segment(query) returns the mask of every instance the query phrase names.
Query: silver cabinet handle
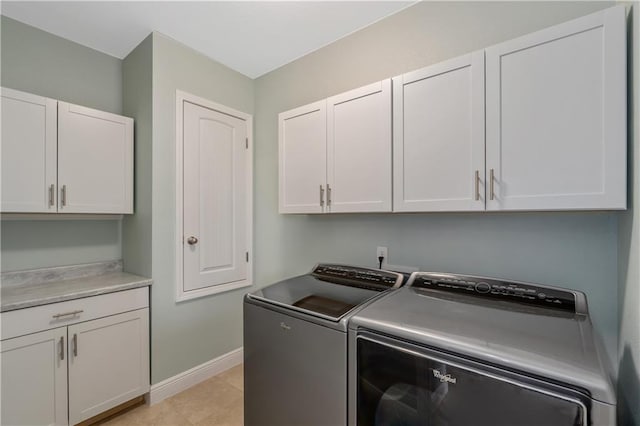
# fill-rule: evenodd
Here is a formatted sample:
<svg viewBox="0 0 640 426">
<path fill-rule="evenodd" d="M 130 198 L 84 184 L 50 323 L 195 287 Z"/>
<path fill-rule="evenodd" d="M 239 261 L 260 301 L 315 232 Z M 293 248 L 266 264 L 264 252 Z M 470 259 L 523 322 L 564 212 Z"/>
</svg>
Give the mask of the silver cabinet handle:
<svg viewBox="0 0 640 426">
<path fill-rule="evenodd" d="M 84 312 L 83 310 L 74 310 L 76 311 L 72 311 L 64 313 L 55 314 L 52 316 L 54 319 L 58 319 L 67 316 L 74 316 Z"/>
<path fill-rule="evenodd" d="M 61 189 L 61 206 L 66 206 L 67 202 L 67 192 L 66 185 L 63 185 Z"/>
<path fill-rule="evenodd" d="M 291 330 L 291 327 L 285 323 L 281 321 L 280 326 L 283 330 Z"/>
<path fill-rule="evenodd" d="M 475 173 L 475 199 L 477 202 L 480 198 L 479 185 L 480 178 L 479 174 L 479 170 L 476 170 Z"/>
<path fill-rule="evenodd" d="M 494 200 L 495 199 L 494 184 L 494 169 L 490 169 L 490 200 Z"/>
<path fill-rule="evenodd" d="M 64 346 L 64 336 L 60 337 L 60 360 L 64 360 L 64 351 L 65 353 Z"/>
<path fill-rule="evenodd" d="M 330 206 L 332 201 L 331 198 L 331 192 L 332 190 L 329 184 L 327 184 L 327 206 Z"/>
<path fill-rule="evenodd" d="M 320 206 L 323 207 L 324 205 L 324 190 L 323 185 L 319 185 L 320 201 Z"/>
<path fill-rule="evenodd" d="M 190 245 L 194 245 L 198 243 L 198 238 L 194 236 L 190 236 L 187 240 L 187 243 Z"/>
<path fill-rule="evenodd" d="M 73 353 L 74 357 L 77 357 L 78 355 L 78 347 L 77 338 L 77 334 L 74 334 L 73 339 Z"/>
<path fill-rule="evenodd" d="M 49 207 L 54 206 L 54 201 L 55 185 L 53 184 L 51 184 L 49 188 L 48 194 L 49 196 Z"/>
</svg>

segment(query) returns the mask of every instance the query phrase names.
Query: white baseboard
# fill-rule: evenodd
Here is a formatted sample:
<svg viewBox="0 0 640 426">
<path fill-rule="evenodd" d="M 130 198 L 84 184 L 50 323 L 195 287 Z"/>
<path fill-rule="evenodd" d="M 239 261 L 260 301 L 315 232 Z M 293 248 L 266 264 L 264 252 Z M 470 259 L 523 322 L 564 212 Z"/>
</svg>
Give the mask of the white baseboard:
<svg viewBox="0 0 640 426">
<path fill-rule="evenodd" d="M 154 405 L 203 381 L 221 373 L 243 362 L 243 348 L 241 347 L 186 371 L 185 371 L 151 386 L 150 391 L 146 398 L 147 404 Z"/>
</svg>

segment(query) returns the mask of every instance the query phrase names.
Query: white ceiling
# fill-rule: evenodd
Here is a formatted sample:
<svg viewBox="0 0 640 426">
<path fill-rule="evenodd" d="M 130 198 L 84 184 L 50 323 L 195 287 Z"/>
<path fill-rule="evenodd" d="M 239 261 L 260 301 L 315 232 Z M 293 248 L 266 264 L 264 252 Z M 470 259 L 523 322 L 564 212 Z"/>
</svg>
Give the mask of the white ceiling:
<svg viewBox="0 0 640 426">
<path fill-rule="evenodd" d="M 152 31 L 160 32 L 251 78 L 255 78 L 264 74 L 411 5 L 412 1 L 163 1 L 1 1 L 1 10 L 3 15 L 116 57 L 122 59 Z"/>
</svg>

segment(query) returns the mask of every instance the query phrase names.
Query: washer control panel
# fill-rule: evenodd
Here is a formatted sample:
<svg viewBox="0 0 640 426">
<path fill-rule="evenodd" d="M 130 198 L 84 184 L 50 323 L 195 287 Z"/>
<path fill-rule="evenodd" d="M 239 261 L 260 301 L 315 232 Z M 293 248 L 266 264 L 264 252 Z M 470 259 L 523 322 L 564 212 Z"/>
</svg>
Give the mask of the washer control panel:
<svg viewBox="0 0 640 426">
<path fill-rule="evenodd" d="M 426 289 L 463 294 L 495 300 L 500 300 L 524 304 L 528 305 L 571 312 L 576 312 L 576 296 L 572 291 L 546 287 L 534 284 L 517 282 L 512 282 L 480 277 L 451 274 L 419 272 L 413 275 L 413 280 L 410 284 L 413 288 Z"/>
<path fill-rule="evenodd" d="M 311 273 L 317 278 L 326 281 L 379 291 L 383 291 L 392 288 L 399 287 L 403 281 L 403 275 L 395 272 L 344 265 L 332 264 L 317 264 Z"/>
</svg>

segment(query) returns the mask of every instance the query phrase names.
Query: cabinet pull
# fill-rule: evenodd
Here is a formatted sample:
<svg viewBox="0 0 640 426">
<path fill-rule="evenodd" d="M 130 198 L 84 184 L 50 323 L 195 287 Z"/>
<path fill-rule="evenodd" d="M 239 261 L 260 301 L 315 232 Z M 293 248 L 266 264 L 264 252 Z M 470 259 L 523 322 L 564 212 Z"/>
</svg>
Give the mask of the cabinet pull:
<svg viewBox="0 0 640 426">
<path fill-rule="evenodd" d="M 49 196 L 49 207 L 54 206 L 54 194 L 55 188 L 54 184 L 51 184 L 49 188 L 48 194 Z"/>
<path fill-rule="evenodd" d="M 67 194 L 66 185 L 63 185 L 61 191 L 61 206 L 66 206 L 66 201 L 67 203 L 66 196 Z"/>
<path fill-rule="evenodd" d="M 323 207 L 324 205 L 324 189 L 323 185 L 319 185 L 320 201 L 320 206 Z"/>
<path fill-rule="evenodd" d="M 480 179 L 478 170 L 476 170 L 475 173 L 475 200 L 477 201 L 480 199 L 479 184 Z"/>
<path fill-rule="evenodd" d="M 63 361 L 64 359 L 64 351 L 65 353 L 64 346 L 64 336 L 60 337 L 60 360 Z"/>
<path fill-rule="evenodd" d="M 67 316 L 74 316 L 76 315 L 85 312 L 82 310 L 77 310 L 73 311 L 70 311 L 70 312 L 54 314 L 52 317 L 55 319 L 58 319 Z"/>
<path fill-rule="evenodd" d="M 74 357 L 77 357 L 78 355 L 78 347 L 77 338 L 77 334 L 74 333 L 73 340 L 73 353 Z"/>
<path fill-rule="evenodd" d="M 280 326 L 283 330 L 287 330 L 287 331 L 291 330 L 291 326 L 290 326 L 283 322 L 282 323 L 281 321 Z"/>
<path fill-rule="evenodd" d="M 332 190 L 329 184 L 327 184 L 327 207 L 331 206 L 331 192 Z"/>
<path fill-rule="evenodd" d="M 494 184 L 494 169 L 490 169 L 490 200 L 494 200 L 495 199 Z"/>
</svg>

